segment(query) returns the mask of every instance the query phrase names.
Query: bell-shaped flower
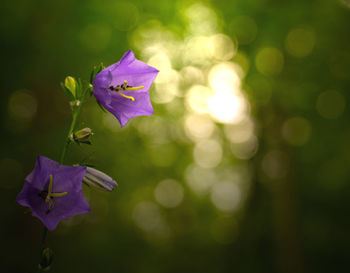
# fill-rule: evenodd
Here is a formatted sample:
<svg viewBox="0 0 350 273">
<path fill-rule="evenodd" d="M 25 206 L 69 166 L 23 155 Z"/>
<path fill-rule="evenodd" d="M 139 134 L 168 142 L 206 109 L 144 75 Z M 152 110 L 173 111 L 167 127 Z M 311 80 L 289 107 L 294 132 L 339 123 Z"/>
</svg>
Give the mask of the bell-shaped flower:
<svg viewBox="0 0 350 273">
<path fill-rule="evenodd" d="M 148 91 L 150 88 L 159 71 L 143 62 L 136 59 L 133 52 L 130 50 L 124 54 L 120 61 L 107 67 L 96 75 L 93 85 L 93 93 L 98 102 L 107 110 L 113 114 L 118 120 L 122 127 L 130 120 L 128 119 L 138 116 L 146 116 L 154 114 Z"/>
<path fill-rule="evenodd" d="M 104 173 L 94 168 L 88 167 L 86 167 L 86 174 L 83 180 L 83 182 L 90 186 L 106 191 L 113 191 L 113 188 L 118 185 L 117 184 L 111 177 Z"/>
<path fill-rule="evenodd" d="M 84 197 L 82 189 L 82 181 L 86 173 L 86 167 L 80 166 L 70 166 L 62 165 L 55 161 L 43 156 L 38 156 L 34 170 L 26 177 L 24 185 L 21 192 L 17 196 L 16 201 L 23 206 L 31 208 L 32 215 L 40 219 L 49 230 L 54 230 L 58 224 L 63 219 L 67 219 L 73 215 L 90 212 L 90 208 Z"/>
</svg>

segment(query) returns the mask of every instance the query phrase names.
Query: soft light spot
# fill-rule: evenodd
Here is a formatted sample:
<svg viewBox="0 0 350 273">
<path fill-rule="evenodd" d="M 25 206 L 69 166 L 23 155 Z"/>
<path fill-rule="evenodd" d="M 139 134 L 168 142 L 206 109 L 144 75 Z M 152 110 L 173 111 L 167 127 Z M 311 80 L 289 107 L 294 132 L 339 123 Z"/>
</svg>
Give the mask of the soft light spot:
<svg viewBox="0 0 350 273">
<path fill-rule="evenodd" d="M 282 71 L 284 64 L 284 59 L 283 55 L 279 49 L 267 47 L 260 50 L 257 55 L 255 59 L 255 63 L 257 68 L 259 72 L 267 76 L 273 76 L 277 75 Z"/>
<path fill-rule="evenodd" d="M 350 0 L 337 0 L 345 6 L 345 7 L 350 8 Z"/>
<path fill-rule="evenodd" d="M 157 186 L 154 192 L 155 198 L 156 199 L 158 203 L 167 208 L 172 208 L 176 207 L 181 204 L 182 200 L 183 200 L 184 192 L 183 188 L 180 183 L 174 180 L 169 179 L 167 180 L 161 181 Z"/>
<path fill-rule="evenodd" d="M 191 38 L 190 38 L 185 45 L 185 48 L 183 52 L 183 58 L 185 63 L 188 64 L 194 64 L 201 65 L 208 64 L 209 62 L 210 55 L 211 49 L 211 42 L 209 37 L 203 36 L 195 36 Z"/>
<path fill-rule="evenodd" d="M 193 34 L 211 34 L 216 32 L 217 28 L 217 17 L 214 11 L 210 8 L 206 6 L 201 3 L 196 3 L 186 8 L 184 13 L 187 18 L 189 22 L 189 26 L 188 28 L 190 33 Z"/>
<path fill-rule="evenodd" d="M 187 167 L 185 174 L 186 179 L 187 183 L 192 190 L 197 194 L 201 196 L 202 195 L 204 195 L 208 193 L 211 187 L 218 179 L 215 172 L 211 169 L 204 168 L 194 164 Z"/>
<path fill-rule="evenodd" d="M 237 92 L 237 89 L 239 89 L 241 82 L 239 75 L 240 71 L 239 72 L 239 68 L 236 64 L 230 63 L 220 63 L 220 64 L 213 66 L 210 71 L 208 77 L 209 82 L 210 86 L 214 91 L 218 93 L 227 92 Z"/>
<path fill-rule="evenodd" d="M 219 182 L 214 185 L 211 192 L 211 199 L 214 205 L 220 210 L 227 212 L 233 212 L 238 209 L 241 202 L 241 194 L 240 190 L 237 185 L 232 182 Z"/>
<path fill-rule="evenodd" d="M 263 157 L 262 162 L 262 168 L 264 172 L 269 178 L 274 179 L 280 179 L 285 177 L 287 173 L 288 169 L 288 163 L 286 155 L 282 152 L 277 150 L 274 150 L 269 152 Z"/>
<path fill-rule="evenodd" d="M 24 122 L 28 122 L 32 120 L 35 115 L 37 111 L 37 101 L 32 92 L 31 92 L 27 90 L 19 90 L 12 93 L 10 99 L 9 98 L 8 110 L 11 117 Z"/>
<path fill-rule="evenodd" d="M 248 73 L 250 66 L 250 61 L 248 56 L 242 52 L 238 52 L 233 59 L 234 63 L 238 65 L 240 69 L 236 69 L 241 72 L 239 73 L 240 77 L 244 77 Z"/>
<path fill-rule="evenodd" d="M 202 70 L 196 67 L 192 66 L 187 66 L 183 68 L 180 70 L 181 77 L 185 85 L 199 84 L 203 84 L 205 82 L 205 78 Z"/>
<path fill-rule="evenodd" d="M 243 97 L 232 93 L 217 93 L 209 99 L 208 103 L 209 105 L 210 114 L 217 122 L 226 123 L 236 123 L 242 120 L 246 111 L 246 102 Z"/>
<path fill-rule="evenodd" d="M 247 141 L 253 134 L 254 129 L 254 125 L 252 120 L 246 117 L 240 122 L 236 124 L 229 124 L 225 125 L 224 130 L 225 135 L 228 140 L 233 143 L 242 143 Z"/>
<path fill-rule="evenodd" d="M 316 107 L 318 111 L 321 116 L 327 119 L 336 119 L 342 116 L 343 113 L 345 109 L 346 103 L 344 96 L 339 92 L 334 90 L 330 90 L 332 91 L 327 91 L 320 94 L 317 100 Z"/>
<path fill-rule="evenodd" d="M 258 140 L 256 136 L 252 135 L 246 141 L 238 144 L 236 143 L 232 143 L 231 146 L 231 150 L 232 152 L 238 159 L 247 160 L 253 157 L 256 153 L 258 149 Z"/>
<path fill-rule="evenodd" d="M 245 16 L 236 16 L 232 21 L 230 25 L 230 29 L 236 37 L 240 45 L 241 44 L 248 44 L 252 42 L 255 38 L 257 33 L 257 26 L 255 22 L 251 17 Z"/>
<path fill-rule="evenodd" d="M 204 114 L 209 112 L 208 103 L 208 101 L 213 92 L 212 91 L 211 89 L 205 86 L 201 85 L 193 85 L 189 90 L 186 97 L 186 102 L 188 107 L 194 112 L 200 114 Z"/>
<path fill-rule="evenodd" d="M 168 103 L 172 101 L 179 93 L 178 87 L 179 79 L 179 74 L 176 70 L 170 69 L 166 70 L 162 70 L 164 71 L 159 73 L 160 76 L 158 81 L 155 81 L 155 88 L 153 93 L 152 94 L 152 100 L 157 103 Z"/>
<path fill-rule="evenodd" d="M 212 36 L 211 35 L 209 42 L 209 54 L 214 58 L 219 61 L 227 61 L 231 59 L 236 54 L 237 48 L 229 37 L 223 34 L 216 34 Z"/>
<path fill-rule="evenodd" d="M 312 51 L 315 45 L 316 38 L 313 29 L 309 27 L 297 27 L 299 28 L 292 29 L 288 34 L 285 41 L 285 46 L 287 51 L 292 55 L 300 58 L 308 56 Z"/>
<path fill-rule="evenodd" d="M 297 146 L 301 146 L 305 144 L 309 139 L 311 134 L 311 126 L 309 122 L 305 118 L 299 117 L 295 117 L 289 119 L 285 121 L 282 127 L 282 134 L 284 138 L 290 145 Z"/>
<path fill-rule="evenodd" d="M 222 148 L 219 142 L 215 140 L 202 140 L 196 144 L 193 153 L 195 161 L 199 166 L 206 168 L 213 168 L 215 167 L 221 162 L 223 153 Z"/>
<path fill-rule="evenodd" d="M 161 76 L 161 80 L 159 80 L 159 76 L 161 75 L 162 70 L 166 70 L 171 69 L 171 63 L 169 58 L 166 54 L 162 52 L 158 52 L 158 53 L 154 55 L 148 60 L 147 64 L 151 66 L 156 67 L 159 71 L 159 72 L 155 80 L 155 82 L 164 82 L 165 78 L 164 81 Z"/>
<path fill-rule="evenodd" d="M 157 228 L 161 225 L 162 225 L 162 219 L 160 213 L 159 207 L 155 204 L 152 202 L 139 202 L 135 207 L 133 213 L 133 219 L 136 225 L 141 229 L 145 231 L 151 231 Z"/>
<path fill-rule="evenodd" d="M 209 138 L 212 134 L 215 128 L 215 126 L 213 122 L 208 116 L 204 115 L 200 115 L 192 114 L 193 115 L 188 115 L 185 119 L 185 125 L 184 123 L 186 135 L 191 139 L 195 141 L 205 138 Z"/>
</svg>

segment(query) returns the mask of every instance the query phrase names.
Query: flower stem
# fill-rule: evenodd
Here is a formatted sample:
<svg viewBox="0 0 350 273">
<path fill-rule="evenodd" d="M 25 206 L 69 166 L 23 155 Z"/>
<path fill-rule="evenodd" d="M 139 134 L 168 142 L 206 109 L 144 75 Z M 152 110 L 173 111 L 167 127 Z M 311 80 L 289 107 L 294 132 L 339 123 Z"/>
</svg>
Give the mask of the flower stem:
<svg viewBox="0 0 350 273">
<path fill-rule="evenodd" d="M 63 164 L 68 147 L 71 141 L 70 142 L 70 137 L 74 130 L 76 124 L 77 118 L 79 114 L 80 106 L 79 107 L 73 114 L 71 125 L 67 136 L 65 144 L 61 153 L 59 164 Z"/>
<path fill-rule="evenodd" d="M 41 242 L 40 249 L 40 253 L 38 267 L 38 271 L 36 272 L 40 273 L 42 271 L 40 265 L 41 260 L 43 251 L 45 247 L 45 245 L 48 229 L 44 226 Z"/>
<path fill-rule="evenodd" d="M 61 153 L 60 160 L 60 164 L 64 163 L 65 156 L 68 149 L 69 144 L 71 143 L 70 138 L 70 137 L 73 132 L 75 128 L 78 117 L 82 106 L 86 96 L 91 87 L 92 86 L 88 86 L 83 92 L 80 100 L 78 105 L 74 110 L 73 108 L 72 116 L 72 120 L 65 144 Z M 45 247 L 46 237 L 47 237 L 48 229 L 44 226 L 43 234 L 42 236 L 40 250 L 40 256 L 39 261 L 38 268 L 37 272 L 40 273 L 42 272 L 40 265 L 41 260 L 43 251 Z"/>
<path fill-rule="evenodd" d="M 85 99 L 86 95 L 91 87 L 90 86 L 84 90 L 80 100 L 79 103 L 79 104 L 75 110 L 73 110 L 72 119 L 72 120 L 68 134 L 66 140 L 64 147 L 61 154 L 60 160 L 60 164 L 63 164 L 68 147 L 71 142 L 70 138 L 75 128 L 77 119 L 80 113 L 81 108 Z"/>
</svg>

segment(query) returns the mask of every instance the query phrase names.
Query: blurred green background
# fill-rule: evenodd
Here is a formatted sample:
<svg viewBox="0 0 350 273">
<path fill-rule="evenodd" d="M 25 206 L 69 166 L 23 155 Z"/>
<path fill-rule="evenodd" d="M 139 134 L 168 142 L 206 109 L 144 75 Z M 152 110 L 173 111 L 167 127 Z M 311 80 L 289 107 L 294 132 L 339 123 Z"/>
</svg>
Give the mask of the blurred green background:
<svg viewBox="0 0 350 273">
<path fill-rule="evenodd" d="M 161 70 L 150 92 L 155 111 L 154 116 L 133 118 L 123 130 L 114 117 L 101 111 L 91 97 L 85 105 L 79 121 L 79 128 L 90 126 L 95 132 L 92 146 L 75 146 L 69 151 L 66 163 L 73 164 L 83 159 L 115 178 L 120 185 L 112 194 L 84 189 L 92 211 L 61 222 L 56 230 L 48 235 L 48 243 L 56 255 L 51 272 L 333 272 L 349 268 L 350 154 L 349 97 L 350 79 L 350 0 L 290 1 L 254 0 L 217 1 L 119 1 L 75 0 L 45 1 L 6 0 L 1 2 L 0 13 L 1 55 L 2 59 L 0 184 L 1 200 L 1 272 L 33 272 L 38 256 L 42 225 L 14 201 L 38 154 L 58 160 L 70 122 L 70 108 L 59 84 L 68 74 L 87 80 L 93 66 L 102 62 L 106 65 L 116 62 L 128 49 L 132 49 L 138 58 Z"/>
</svg>

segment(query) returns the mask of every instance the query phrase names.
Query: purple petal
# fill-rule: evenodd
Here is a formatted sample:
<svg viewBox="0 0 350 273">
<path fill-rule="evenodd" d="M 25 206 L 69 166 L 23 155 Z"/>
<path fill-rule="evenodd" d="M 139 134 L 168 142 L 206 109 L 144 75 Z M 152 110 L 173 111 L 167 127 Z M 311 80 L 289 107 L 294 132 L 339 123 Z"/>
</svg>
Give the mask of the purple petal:
<svg viewBox="0 0 350 273">
<path fill-rule="evenodd" d="M 66 219 L 73 215 L 78 214 L 85 213 L 90 210 L 89 206 L 84 197 L 82 190 L 82 181 L 86 173 L 86 167 L 80 166 L 73 167 L 71 166 L 62 165 L 44 156 L 38 156 L 34 170 L 27 176 L 25 183 L 21 191 L 15 200 L 20 204 L 32 209 L 32 215 L 40 219 L 49 230 L 53 230 L 62 219 Z M 50 179 L 50 175 L 52 175 L 52 193 L 60 193 L 67 192 L 66 195 L 59 197 L 52 197 L 50 202 L 46 202 L 46 198 Z"/>
<path fill-rule="evenodd" d="M 130 50 L 124 54 L 120 61 L 106 68 L 97 75 L 94 82 L 93 92 L 98 102 L 116 117 L 119 121 L 122 127 L 127 123 L 130 118 L 145 115 L 153 115 L 153 110 L 148 93 L 147 93 L 159 71 L 143 62 L 136 59 L 133 52 Z M 130 91 L 114 91 L 110 89 L 111 86 L 115 88 L 124 84 L 124 81 L 127 81 L 127 85 L 134 87 L 143 87 L 142 89 Z M 136 99 L 135 102 L 118 94 L 119 92 L 132 97 Z"/>
<path fill-rule="evenodd" d="M 138 93 L 134 91 L 124 92 L 124 94 L 132 96 L 135 98 L 135 101 L 129 100 L 116 93 L 112 95 L 112 103 L 105 108 L 114 115 L 119 121 L 122 127 L 126 125 L 130 118 L 141 116 L 148 116 L 153 114 L 154 112 L 152 105 L 150 101 L 149 93 Z"/>
</svg>

